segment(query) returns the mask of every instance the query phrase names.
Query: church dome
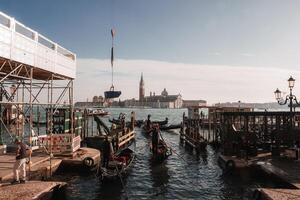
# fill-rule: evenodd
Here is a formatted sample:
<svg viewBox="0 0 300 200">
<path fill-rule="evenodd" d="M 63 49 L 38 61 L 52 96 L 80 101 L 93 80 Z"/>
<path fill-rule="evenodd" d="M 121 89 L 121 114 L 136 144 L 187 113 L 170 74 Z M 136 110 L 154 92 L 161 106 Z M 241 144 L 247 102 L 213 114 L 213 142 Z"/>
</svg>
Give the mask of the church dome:
<svg viewBox="0 0 300 200">
<path fill-rule="evenodd" d="M 165 87 L 164 89 L 161 93 L 161 95 L 165 97 L 168 96 L 168 93 Z"/>
</svg>

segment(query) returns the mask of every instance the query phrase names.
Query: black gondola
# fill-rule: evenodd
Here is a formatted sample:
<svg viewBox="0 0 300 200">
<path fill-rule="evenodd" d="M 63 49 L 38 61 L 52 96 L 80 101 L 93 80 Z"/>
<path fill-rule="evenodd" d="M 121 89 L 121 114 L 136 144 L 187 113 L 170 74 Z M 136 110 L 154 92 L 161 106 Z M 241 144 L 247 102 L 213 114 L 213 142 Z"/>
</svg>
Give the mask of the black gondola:
<svg viewBox="0 0 300 200">
<path fill-rule="evenodd" d="M 168 123 L 168 118 L 164 119 L 166 120 L 160 121 L 155 121 L 151 122 L 150 127 L 147 126 L 147 120 L 144 121 L 144 125 L 142 127 L 142 133 L 143 133 L 147 136 L 151 136 L 152 128 L 153 124 L 156 124 L 160 126 L 158 127 L 162 127 L 167 125 Z"/>
<path fill-rule="evenodd" d="M 171 155 L 172 155 L 172 150 L 168 147 L 164 141 L 165 140 L 160 139 L 158 145 L 157 149 L 157 153 L 152 155 L 152 161 L 155 162 L 161 162 L 165 160 Z M 151 152 L 152 150 L 152 145 L 151 147 Z"/>
<path fill-rule="evenodd" d="M 177 124 L 173 125 L 168 125 L 162 126 L 161 125 L 160 130 L 169 130 L 176 129 L 180 129 L 182 125 L 180 124 Z"/>
<path fill-rule="evenodd" d="M 102 181 L 107 180 L 114 180 L 118 179 L 127 174 L 133 163 L 135 156 L 134 152 L 131 149 L 127 148 L 125 149 L 124 149 L 115 155 L 112 160 L 110 160 L 107 168 L 103 167 L 100 167 L 99 174 Z"/>
</svg>

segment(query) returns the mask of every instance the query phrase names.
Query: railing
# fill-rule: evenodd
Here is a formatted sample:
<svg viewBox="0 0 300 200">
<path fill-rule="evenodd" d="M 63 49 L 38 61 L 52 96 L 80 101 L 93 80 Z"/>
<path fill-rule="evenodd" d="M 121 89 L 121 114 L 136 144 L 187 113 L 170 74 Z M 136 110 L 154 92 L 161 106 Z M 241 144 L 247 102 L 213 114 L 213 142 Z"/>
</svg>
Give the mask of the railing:
<svg viewBox="0 0 300 200">
<path fill-rule="evenodd" d="M 27 27 L 13 18 L 0 12 L 0 57 L 12 60 L 42 69 L 51 72 L 64 76 L 71 78 L 75 78 L 76 72 L 76 55 L 70 51 L 64 48 L 35 31 Z"/>
<path fill-rule="evenodd" d="M 38 136 L 39 142 L 39 146 L 45 146 L 48 151 L 54 153 L 52 154 L 68 153 L 72 153 L 79 149 L 81 140 L 80 136 L 75 136 L 71 134 L 53 134 L 52 136 L 48 135 Z"/>
</svg>

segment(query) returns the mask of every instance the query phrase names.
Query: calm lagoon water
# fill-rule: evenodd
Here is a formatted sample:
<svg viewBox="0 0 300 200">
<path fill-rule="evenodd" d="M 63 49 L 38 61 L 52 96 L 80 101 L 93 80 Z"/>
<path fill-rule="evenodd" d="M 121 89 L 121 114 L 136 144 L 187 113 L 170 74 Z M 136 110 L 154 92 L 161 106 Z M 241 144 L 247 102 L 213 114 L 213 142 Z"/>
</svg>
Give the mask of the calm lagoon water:
<svg viewBox="0 0 300 200">
<path fill-rule="evenodd" d="M 137 158 L 129 174 L 124 180 L 125 190 L 121 183 L 107 184 L 102 184 L 93 174 L 88 175 L 75 176 L 70 174 L 66 180 L 68 182 L 67 195 L 67 199 L 72 200 L 95 199 L 111 200 L 126 199 L 127 192 L 129 199 L 191 199 L 205 199 L 209 200 L 234 199 L 238 200 L 243 199 L 251 199 L 255 188 L 262 187 L 277 187 L 281 184 L 273 181 L 261 174 L 251 171 L 246 171 L 241 174 L 223 174 L 217 163 L 218 152 L 209 147 L 207 151 L 197 156 L 190 150 L 184 147 L 179 144 L 179 135 L 178 131 L 162 132 L 166 141 L 180 157 L 174 153 L 165 162 L 158 165 L 152 165 L 150 161 L 149 141 L 141 134 L 141 130 L 136 128 L 136 146 L 131 147 L 136 151 Z M 120 112 L 126 113 L 129 118 L 131 110 L 135 110 L 138 119 L 146 119 L 147 115 L 151 114 L 153 120 L 162 120 L 168 117 L 170 123 L 180 123 L 182 115 L 185 109 L 120 109 L 114 108 L 110 110 L 112 117 L 117 118 Z"/>
</svg>

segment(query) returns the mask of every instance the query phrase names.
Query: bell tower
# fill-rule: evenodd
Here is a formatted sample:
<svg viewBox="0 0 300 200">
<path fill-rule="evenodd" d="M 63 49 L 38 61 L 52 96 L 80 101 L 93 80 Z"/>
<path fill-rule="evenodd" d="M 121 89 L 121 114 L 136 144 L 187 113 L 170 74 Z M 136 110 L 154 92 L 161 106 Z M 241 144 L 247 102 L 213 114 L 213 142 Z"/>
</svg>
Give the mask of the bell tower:
<svg viewBox="0 0 300 200">
<path fill-rule="evenodd" d="M 139 85 L 139 101 L 142 102 L 144 100 L 145 94 L 144 82 L 143 78 L 143 74 L 142 72 L 141 77 Z"/>
</svg>

